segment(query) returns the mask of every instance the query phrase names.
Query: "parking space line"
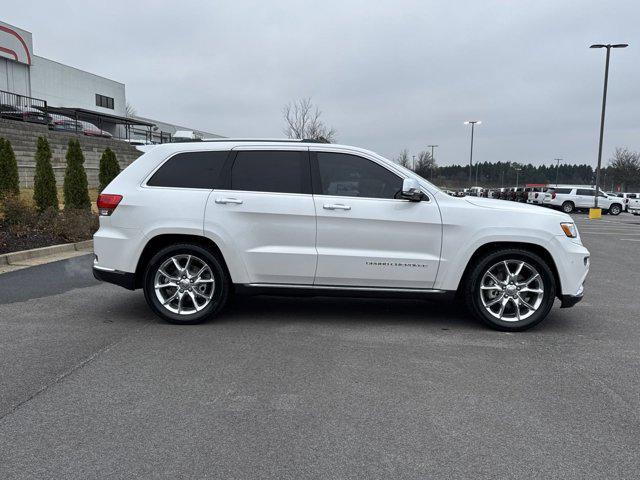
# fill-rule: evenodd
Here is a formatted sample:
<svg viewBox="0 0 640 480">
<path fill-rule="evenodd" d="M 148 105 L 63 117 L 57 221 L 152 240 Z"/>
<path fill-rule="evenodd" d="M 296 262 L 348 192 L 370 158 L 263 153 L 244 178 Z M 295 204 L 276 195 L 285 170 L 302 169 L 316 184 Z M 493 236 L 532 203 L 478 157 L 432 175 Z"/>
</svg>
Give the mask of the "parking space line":
<svg viewBox="0 0 640 480">
<path fill-rule="evenodd" d="M 619 240 L 624 241 L 640 242 L 640 239 L 624 238 L 619 238 Z"/>
<path fill-rule="evenodd" d="M 626 236 L 640 236 L 640 233 L 631 233 L 611 232 L 586 232 L 587 235 L 606 235 L 613 236 L 617 235 Z M 581 233 L 583 233 L 582 230 Z"/>
<path fill-rule="evenodd" d="M 636 228 L 630 229 L 615 228 L 609 229 L 597 229 L 581 228 L 579 227 L 580 232 L 598 232 L 605 231 L 609 233 L 613 233 L 638 232 L 640 233 L 640 229 Z"/>
</svg>

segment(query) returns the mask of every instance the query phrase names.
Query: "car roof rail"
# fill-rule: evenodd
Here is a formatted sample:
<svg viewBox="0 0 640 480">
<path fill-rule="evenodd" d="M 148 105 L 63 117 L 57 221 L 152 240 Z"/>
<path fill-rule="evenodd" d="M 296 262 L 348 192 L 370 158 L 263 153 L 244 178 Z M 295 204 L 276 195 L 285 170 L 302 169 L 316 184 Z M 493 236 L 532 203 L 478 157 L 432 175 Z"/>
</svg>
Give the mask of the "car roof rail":
<svg viewBox="0 0 640 480">
<path fill-rule="evenodd" d="M 316 139 L 310 138 L 305 139 L 273 138 L 213 138 L 191 139 L 184 139 L 180 138 L 172 143 L 178 143 L 198 141 L 207 142 L 266 142 L 289 143 L 331 143 L 323 138 Z"/>
</svg>

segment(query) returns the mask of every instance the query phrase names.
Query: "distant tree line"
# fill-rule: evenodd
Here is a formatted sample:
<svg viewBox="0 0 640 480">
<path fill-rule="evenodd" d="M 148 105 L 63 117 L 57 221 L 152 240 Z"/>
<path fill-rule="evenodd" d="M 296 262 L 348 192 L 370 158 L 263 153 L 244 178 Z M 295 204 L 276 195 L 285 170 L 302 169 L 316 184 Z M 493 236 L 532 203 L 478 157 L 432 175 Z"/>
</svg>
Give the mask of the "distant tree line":
<svg viewBox="0 0 640 480">
<path fill-rule="evenodd" d="M 471 172 L 472 184 L 476 186 L 476 173 L 477 175 L 477 185 L 490 188 L 511 187 L 515 186 L 517 181 L 520 186 L 529 183 L 552 184 L 595 184 L 595 168 L 586 164 L 570 164 L 566 163 L 542 165 L 525 164 L 517 162 L 480 162 L 473 165 Z M 469 165 L 438 166 L 428 152 L 424 151 L 413 157 L 405 148 L 395 159 L 397 163 L 413 170 L 420 175 L 438 185 L 453 188 L 469 187 Z M 640 191 L 640 153 L 624 148 L 617 148 L 607 166 L 602 169 L 600 183 L 602 190 Z"/>
</svg>

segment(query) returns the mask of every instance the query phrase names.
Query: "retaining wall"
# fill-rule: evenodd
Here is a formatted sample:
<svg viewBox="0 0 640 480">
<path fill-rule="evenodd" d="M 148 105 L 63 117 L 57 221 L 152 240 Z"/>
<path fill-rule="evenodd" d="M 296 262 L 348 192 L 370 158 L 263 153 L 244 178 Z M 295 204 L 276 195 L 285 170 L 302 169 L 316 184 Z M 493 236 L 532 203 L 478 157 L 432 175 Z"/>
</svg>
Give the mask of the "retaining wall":
<svg viewBox="0 0 640 480">
<path fill-rule="evenodd" d="M 84 165 L 90 187 L 98 187 L 99 160 L 107 146 L 114 151 L 122 169 L 126 167 L 142 154 L 134 147 L 123 141 L 108 138 L 90 137 L 80 134 L 52 131 L 45 125 L 9 120 L 0 118 L 0 137 L 7 139 L 11 142 L 18 164 L 21 187 L 32 188 L 35 169 L 35 155 L 38 136 L 44 136 L 48 139 L 52 153 L 52 163 L 58 186 L 62 187 L 66 161 L 65 157 L 70 139 L 78 137 L 85 159 Z"/>
</svg>

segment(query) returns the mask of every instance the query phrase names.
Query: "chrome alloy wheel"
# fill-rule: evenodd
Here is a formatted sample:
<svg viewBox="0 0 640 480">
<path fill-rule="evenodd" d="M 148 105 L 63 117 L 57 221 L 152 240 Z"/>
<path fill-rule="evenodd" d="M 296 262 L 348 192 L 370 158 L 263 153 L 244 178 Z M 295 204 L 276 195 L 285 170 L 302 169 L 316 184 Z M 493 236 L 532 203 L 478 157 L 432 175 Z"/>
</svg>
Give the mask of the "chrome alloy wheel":
<svg viewBox="0 0 640 480">
<path fill-rule="evenodd" d="M 483 276 L 480 285 L 480 297 L 483 305 L 489 314 L 502 321 L 513 322 L 524 320 L 534 314 L 542 303 L 544 295 L 544 286 L 542 278 L 536 269 L 526 262 L 519 260 L 504 260 L 490 267 Z"/>
<path fill-rule="evenodd" d="M 179 254 L 165 260 L 156 272 L 154 280 L 155 294 L 160 303 L 170 312 L 181 315 L 187 315 L 202 311 L 211 301 L 215 288 L 215 280 L 211 269 L 208 264 L 196 256 L 187 254 Z"/>
</svg>

